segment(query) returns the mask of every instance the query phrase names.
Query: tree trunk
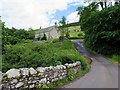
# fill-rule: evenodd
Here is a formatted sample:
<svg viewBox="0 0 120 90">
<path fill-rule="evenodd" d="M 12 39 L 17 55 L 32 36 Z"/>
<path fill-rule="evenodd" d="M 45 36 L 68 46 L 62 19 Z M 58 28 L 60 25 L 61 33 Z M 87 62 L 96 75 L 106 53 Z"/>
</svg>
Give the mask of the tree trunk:
<svg viewBox="0 0 120 90">
<path fill-rule="evenodd" d="M 102 10 L 104 9 L 103 6 L 103 2 L 100 2 L 100 3 Z"/>
<path fill-rule="evenodd" d="M 107 2 L 103 2 L 105 3 L 105 8 L 107 8 Z"/>
</svg>

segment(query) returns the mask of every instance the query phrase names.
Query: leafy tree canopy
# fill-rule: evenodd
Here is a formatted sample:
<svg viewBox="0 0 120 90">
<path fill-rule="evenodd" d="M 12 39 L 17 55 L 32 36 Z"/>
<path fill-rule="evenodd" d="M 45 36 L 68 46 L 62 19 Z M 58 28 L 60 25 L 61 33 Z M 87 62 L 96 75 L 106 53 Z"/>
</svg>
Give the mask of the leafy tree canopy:
<svg viewBox="0 0 120 90">
<path fill-rule="evenodd" d="M 119 49 L 120 43 L 120 17 L 119 19 L 120 15 L 120 8 L 119 6 L 115 6 L 109 7 L 103 10 L 99 11 L 94 8 L 94 4 L 96 3 L 93 3 L 87 7 L 85 7 L 83 11 L 82 10 L 80 19 L 81 31 L 82 29 L 85 33 L 85 41 L 84 39 L 85 45 L 86 47 L 91 49 L 99 53 L 104 54 L 120 54 L 120 47 Z"/>
</svg>

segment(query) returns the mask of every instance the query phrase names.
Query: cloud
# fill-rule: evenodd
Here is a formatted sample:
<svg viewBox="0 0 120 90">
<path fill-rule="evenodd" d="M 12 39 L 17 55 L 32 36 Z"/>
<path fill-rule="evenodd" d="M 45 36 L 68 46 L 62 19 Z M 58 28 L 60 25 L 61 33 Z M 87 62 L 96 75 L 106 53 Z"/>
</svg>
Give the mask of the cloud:
<svg viewBox="0 0 120 90">
<path fill-rule="evenodd" d="M 71 13 L 67 16 L 67 20 L 70 22 L 68 23 L 77 22 L 79 21 L 79 16 L 77 11 Z"/>
<path fill-rule="evenodd" d="M 2 8 L 0 8 L 0 12 L 1 10 L 0 14 L 2 16 L 2 20 L 5 21 L 6 25 L 9 27 L 24 28 L 28 28 L 30 27 L 35 28 L 39 28 L 40 26 L 45 27 L 49 26 L 50 25 L 51 25 L 50 21 L 53 17 L 54 19 L 54 15 L 58 9 L 59 10 L 62 11 L 67 9 L 69 5 L 77 5 L 81 3 L 81 5 L 83 0 L 82 1 L 80 0 L 1 0 L 0 3 L 0 7 L 2 4 Z M 73 16 L 68 16 L 71 17 Z"/>
</svg>

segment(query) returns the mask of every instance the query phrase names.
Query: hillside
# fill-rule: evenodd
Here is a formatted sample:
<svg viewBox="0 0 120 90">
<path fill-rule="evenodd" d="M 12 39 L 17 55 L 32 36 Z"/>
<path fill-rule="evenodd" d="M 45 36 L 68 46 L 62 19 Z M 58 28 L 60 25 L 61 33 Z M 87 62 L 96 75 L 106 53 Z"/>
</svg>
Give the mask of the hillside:
<svg viewBox="0 0 120 90">
<path fill-rule="evenodd" d="M 66 33 L 68 29 L 69 35 L 69 39 L 81 39 L 79 38 L 83 39 L 84 35 L 84 34 L 83 30 L 82 32 L 79 24 L 79 22 L 72 22 L 74 23 L 70 23 L 65 26 L 64 30 Z M 61 26 L 57 27 L 61 29 Z"/>
</svg>

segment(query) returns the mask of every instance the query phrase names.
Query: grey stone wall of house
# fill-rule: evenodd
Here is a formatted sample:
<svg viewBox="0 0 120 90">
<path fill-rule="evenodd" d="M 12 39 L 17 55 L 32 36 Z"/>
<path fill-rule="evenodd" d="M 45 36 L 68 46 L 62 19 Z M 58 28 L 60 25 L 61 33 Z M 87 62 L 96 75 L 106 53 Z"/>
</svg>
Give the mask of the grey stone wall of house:
<svg viewBox="0 0 120 90">
<path fill-rule="evenodd" d="M 77 73 L 77 71 L 81 69 L 81 65 L 79 61 L 77 61 L 77 62 L 69 64 L 62 65 L 58 65 L 53 67 L 54 66 L 46 67 L 38 67 L 37 69 L 31 68 L 22 68 L 16 69 L 14 68 L 9 70 L 5 73 L 0 72 L 0 81 L 1 79 L 2 83 L 0 83 L 0 88 L 3 90 L 17 90 L 21 88 L 31 89 L 36 87 L 38 85 L 44 84 L 48 84 L 55 81 L 65 78 L 67 74 L 67 69 L 71 68 L 73 72 L 73 73 Z"/>
<path fill-rule="evenodd" d="M 40 38 L 41 41 L 41 39 L 45 33 L 47 37 L 47 40 L 51 40 L 54 39 L 59 38 L 61 33 L 58 29 L 56 24 L 53 26 L 49 27 L 41 29 L 41 27 L 37 33 L 36 31 L 35 38 L 35 39 Z"/>
<path fill-rule="evenodd" d="M 50 36 L 51 34 L 52 39 L 59 38 L 60 36 L 60 31 L 57 30 L 59 29 L 53 28 L 54 29 L 50 31 Z"/>
</svg>

